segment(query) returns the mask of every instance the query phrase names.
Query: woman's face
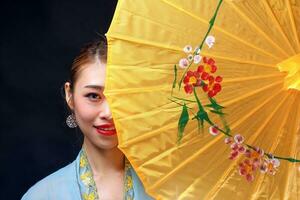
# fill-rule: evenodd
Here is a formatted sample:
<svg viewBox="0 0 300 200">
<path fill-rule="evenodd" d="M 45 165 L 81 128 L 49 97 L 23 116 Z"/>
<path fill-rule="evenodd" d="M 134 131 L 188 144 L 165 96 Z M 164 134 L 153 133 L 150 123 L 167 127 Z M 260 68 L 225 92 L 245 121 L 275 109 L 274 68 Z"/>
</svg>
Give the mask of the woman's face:
<svg viewBox="0 0 300 200">
<path fill-rule="evenodd" d="M 104 95 L 103 96 L 106 69 L 106 65 L 98 61 L 87 64 L 81 67 L 81 71 L 79 71 L 79 75 L 73 87 L 73 93 L 70 89 L 70 85 L 68 82 L 65 84 L 66 98 L 68 104 L 75 114 L 76 121 L 84 135 L 84 142 L 102 149 L 110 149 L 116 147 L 118 143 L 116 132 L 113 121 L 111 112 L 107 101 Z"/>
</svg>

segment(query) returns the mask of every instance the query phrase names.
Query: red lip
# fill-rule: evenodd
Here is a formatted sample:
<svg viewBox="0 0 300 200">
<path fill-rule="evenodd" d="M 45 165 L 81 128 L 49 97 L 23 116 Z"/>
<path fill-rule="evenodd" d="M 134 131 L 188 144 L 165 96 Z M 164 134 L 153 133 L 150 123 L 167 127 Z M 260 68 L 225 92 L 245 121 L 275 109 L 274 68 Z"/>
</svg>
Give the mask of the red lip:
<svg viewBox="0 0 300 200">
<path fill-rule="evenodd" d="M 94 126 L 96 129 L 97 133 L 98 133 L 105 136 L 111 136 L 116 134 L 116 132 L 115 128 L 113 124 L 102 124 L 104 125 Z M 104 128 L 113 128 L 113 130 L 104 130 Z"/>
</svg>

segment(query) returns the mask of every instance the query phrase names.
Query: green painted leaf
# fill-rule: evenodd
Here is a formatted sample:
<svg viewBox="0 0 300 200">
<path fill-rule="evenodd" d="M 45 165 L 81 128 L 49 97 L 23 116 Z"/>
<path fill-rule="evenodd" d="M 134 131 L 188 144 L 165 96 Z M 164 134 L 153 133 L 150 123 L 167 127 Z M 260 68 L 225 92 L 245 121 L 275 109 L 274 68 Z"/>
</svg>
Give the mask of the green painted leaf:
<svg viewBox="0 0 300 200">
<path fill-rule="evenodd" d="M 203 107 L 196 93 L 196 89 L 194 86 L 193 91 L 194 95 L 197 102 L 198 107 L 199 111 L 204 112 L 205 112 Z"/>
<path fill-rule="evenodd" d="M 187 107 L 185 103 L 184 104 L 182 107 L 182 111 L 178 124 L 178 142 L 180 142 L 183 136 L 183 133 L 186 126 L 189 120 L 189 116 Z"/>
<path fill-rule="evenodd" d="M 174 66 L 174 79 L 172 88 L 173 90 L 176 86 L 177 78 L 177 68 L 175 64 Z"/>
<path fill-rule="evenodd" d="M 219 115 L 224 115 L 226 113 L 221 112 L 223 111 L 215 110 L 210 110 L 211 112 Z"/>
</svg>

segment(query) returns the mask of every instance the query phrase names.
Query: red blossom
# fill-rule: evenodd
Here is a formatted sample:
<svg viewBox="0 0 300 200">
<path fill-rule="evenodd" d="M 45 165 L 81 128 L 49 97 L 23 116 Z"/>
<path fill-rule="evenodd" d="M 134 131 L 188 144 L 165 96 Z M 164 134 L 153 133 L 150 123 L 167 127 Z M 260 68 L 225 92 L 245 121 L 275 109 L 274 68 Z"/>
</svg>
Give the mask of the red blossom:
<svg viewBox="0 0 300 200">
<path fill-rule="evenodd" d="M 201 83 L 199 79 L 200 78 L 200 74 L 196 71 L 188 71 L 186 74 L 186 75 L 183 81 L 185 85 L 184 88 L 185 92 L 189 94 L 191 94 L 193 92 L 193 88 Z"/>
<path fill-rule="evenodd" d="M 193 88 L 197 86 L 202 86 L 203 91 L 207 93 L 209 97 L 213 97 L 219 93 L 222 89 L 221 84 L 222 80 L 222 76 L 217 76 L 215 77 L 211 75 L 211 74 L 216 72 L 217 68 L 215 64 L 215 62 L 212 58 L 208 58 L 204 57 L 203 60 L 203 65 L 199 65 L 196 71 L 191 71 L 189 70 L 186 74 L 183 81 L 185 85 L 184 89 L 186 93 L 190 94 L 193 92 Z"/>
<path fill-rule="evenodd" d="M 215 73 L 217 70 L 217 65 L 216 67 L 214 59 L 205 57 L 203 57 L 204 67 L 204 71 L 211 73 Z"/>
<path fill-rule="evenodd" d="M 250 160 L 246 159 L 241 163 L 239 165 L 239 170 L 238 170 L 240 175 L 245 177 L 247 181 L 252 182 L 254 179 L 254 173 L 256 169 L 254 166 L 254 163 Z"/>
<path fill-rule="evenodd" d="M 216 94 L 220 92 L 222 88 L 220 83 L 215 81 L 215 78 L 213 76 L 209 76 L 206 81 L 205 79 L 204 81 L 205 85 L 203 87 L 203 91 L 208 93 L 208 96 L 211 97 L 215 96 Z"/>
<path fill-rule="evenodd" d="M 232 140 L 230 137 L 226 137 L 224 141 L 226 145 L 227 144 L 229 144 L 233 141 Z"/>
</svg>

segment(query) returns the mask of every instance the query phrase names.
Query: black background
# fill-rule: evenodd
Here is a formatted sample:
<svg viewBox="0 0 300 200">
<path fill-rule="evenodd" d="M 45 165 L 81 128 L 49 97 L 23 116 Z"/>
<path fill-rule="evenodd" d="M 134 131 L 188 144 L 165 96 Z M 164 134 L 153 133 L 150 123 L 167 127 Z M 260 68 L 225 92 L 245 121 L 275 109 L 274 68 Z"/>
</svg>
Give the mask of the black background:
<svg viewBox="0 0 300 200">
<path fill-rule="evenodd" d="M 80 133 L 70 129 L 65 124 L 65 119 L 68 113 L 61 91 L 64 82 L 68 79 L 70 66 L 74 58 L 79 52 L 81 45 L 98 37 L 97 33 L 102 35 L 106 33 L 113 15 L 117 0 L 91 0 L 87 1 L 73 0 L 41 0 L 39 1 L 1 1 L 1 23 L 0 64 L 1 68 L 0 77 L 0 107 L 1 111 L 0 146 L 0 189 L 0 199 L 18 199 L 35 183 L 39 180 L 74 160 L 81 146 Z"/>
</svg>

